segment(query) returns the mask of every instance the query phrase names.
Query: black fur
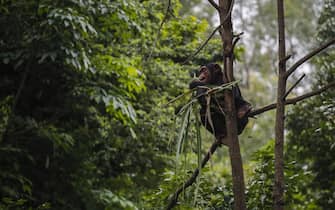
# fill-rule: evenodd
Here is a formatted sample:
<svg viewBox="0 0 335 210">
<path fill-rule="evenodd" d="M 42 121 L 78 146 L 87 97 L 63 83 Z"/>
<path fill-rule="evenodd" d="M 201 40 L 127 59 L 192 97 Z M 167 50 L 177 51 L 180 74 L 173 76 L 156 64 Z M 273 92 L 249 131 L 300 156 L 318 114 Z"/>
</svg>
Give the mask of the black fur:
<svg viewBox="0 0 335 210">
<path fill-rule="evenodd" d="M 219 65 L 211 63 L 206 65 L 210 76 L 209 81 L 204 82 L 197 80 L 199 79 L 194 80 L 189 84 L 189 88 L 192 89 L 196 88 L 196 95 L 201 106 L 200 113 L 202 123 L 206 128 L 209 131 L 214 134 L 217 138 L 221 138 L 226 136 L 226 131 L 224 111 L 224 99 L 223 92 L 219 92 L 211 96 L 210 109 L 212 125 L 211 126 L 209 118 L 207 114 L 207 102 L 205 94 L 209 86 L 218 86 L 224 84 L 223 79 L 223 73 Z M 244 100 L 241 94 L 239 87 L 235 86 L 233 89 L 233 93 L 235 101 L 236 110 L 243 109 L 250 111 L 251 107 L 250 103 Z M 237 118 L 237 124 L 238 134 L 242 133 L 248 122 L 248 118 L 247 113 L 241 118 Z"/>
</svg>

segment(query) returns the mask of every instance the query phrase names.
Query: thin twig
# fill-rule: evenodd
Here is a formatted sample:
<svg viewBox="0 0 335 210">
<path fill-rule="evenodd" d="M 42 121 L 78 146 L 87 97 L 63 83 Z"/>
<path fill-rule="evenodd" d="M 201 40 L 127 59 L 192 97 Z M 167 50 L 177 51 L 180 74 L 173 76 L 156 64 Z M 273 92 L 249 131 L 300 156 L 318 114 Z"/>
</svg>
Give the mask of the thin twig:
<svg viewBox="0 0 335 210">
<path fill-rule="evenodd" d="M 207 44 L 210 40 L 221 27 L 224 24 L 221 24 L 214 29 L 214 30 L 209 36 L 204 43 L 200 45 L 196 51 L 192 54 L 182 63 L 184 65 L 185 64 L 199 53 Z"/>
<path fill-rule="evenodd" d="M 318 48 L 312 51 L 300 59 L 289 68 L 285 74 L 286 79 L 287 78 L 301 65 L 320 52 L 328 47 L 333 44 L 335 44 L 335 38 L 327 42 Z"/>
<path fill-rule="evenodd" d="M 228 12 L 221 24 L 214 29 L 214 30 L 209 36 L 204 43 L 199 46 L 197 50 L 186 59 L 182 64 L 183 65 L 187 63 L 188 62 L 200 52 L 207 44 L 210 40 L 215 34 L 222 26 L 228 18 L 232 11 L 233 6 L 234 2 L 233 0 L 231 4 Z"/>
<path fill-rule="evenodd" d="M 302 100 L 313 96 L 318 95 L 323 92 L 330 88 L 335 87 L 335 82 L 332 82 L 323 87 L 319 89 L 294 98 L 288 99 L 285 101 L 285 105 L 292 104 L 294 104 Z M 275 103 L 271 103 L 273 104 L 270 104 L 261 108 L 256 109 L 252 111 L 248 114 L 248 117 L 253 117 L 257 115 L 261 114 L 270 110 L 275 109 L 277 104 Z"/>
<path fill-rule="evenodd" d="M 177 205 L 179 194 L 183 191 L 188 187 L 192 185 L 196 180 L 197 177 L 199 173 L 199 168 L 198 168 L 196 169 L 195 169 L 191 177 L 178 188 L 171 198 L 168 205 L 166 209 L 169 210 L 170 210 L 175 206 Z M 201 168 L 203 168 L 207 163 L 212 155 L 216 150 L 222 143 L 221 142 L 217 140 L 211 146 L 209 150 L 205 156 L 204 157 L 201 163 Z"/>
<path fill-rule="evenodd" d="M 286 65 L 286 61 L 290 59 L 292 56 L 290 53 L 289 55 L 288 55 L 283 59 L 279 61 L 281 66 L 282 63 L 285 63 Z"/>
<path fill-rule="evenodd" d="M 233 37 L 239 37 L 243 35 L 245 33 L 243 31 L 237 34 L 233 34 Z"/>
<path fill-rule="evenodd" d="M 185 96 L 186 95 L 187 95 L 193 92 L 195 88 L 190 90 L 189 90 L 184 93 L 183 93 L 172 99 L 162 106 L 165 107 L 169 105 L 169 104 L 173 103 L 179 99 Z"/>
<path fill-rule="evenodd" d="M 211 5 L 218 11 L 220 11 L 219 5 L 213 0 L 208 0 Z"/>
<path fill-rule="evenodd" d="M 154 47 L 152 47 L 147 60 L 151 60 L 150 59 L 152 56 L 153 51 L 156 47 L 156 45 L 158 41 L 161 31 L 165 22 L 166 22 L 169 12 L 171 8 L 171 0 L 168 0 L 168 6 L 167 6 L 165 14 L 158 30 L 157 35 L 154 41 L 153 46 Z"/>
<path fill-rule="evenodd" d="M 301 81 L 306 75 L 304 73 L 291 87 L 286 93 L 285 92 L 284 99 L 290 94 L 290 93 Z"/>
<path fill-rule="evenodd" d="M 237 84 L 239 81 L 239 80 L 228 83 L 225 83 L 219 86 L 214 87 L 212 88 L 205 86 L 198 86 L 179 95 L 175 98 L 167 102 L 168 103 L 162 106 L 165 107 L 172 103 L 173 103 L 181 98 L 186 95 L 191 93 L 197 89 L 202 88 L 208 90 L 204 93 L 200 94 L 194 98 L 198 98 L 202 96 L 210 95 L 223 90 L 224 89 L 237 85 Z"/>
<path fill-rule="evenodd" d="M 171 8 L 171 0 L 168 0 L 168 5 L 163 19 L 160 25 L 159 31 L 158 32 L 160 33 L 163 26 L 167 19 L 169 12 Z"/>
<path fill-rule="evenodd" d="M 237 43 L 240 39 L 240 37 L 236 37 L 238 38 L 234 39 L 232 46 L 232 50 L 234 51 L 234 49 Z"/>
</svg>

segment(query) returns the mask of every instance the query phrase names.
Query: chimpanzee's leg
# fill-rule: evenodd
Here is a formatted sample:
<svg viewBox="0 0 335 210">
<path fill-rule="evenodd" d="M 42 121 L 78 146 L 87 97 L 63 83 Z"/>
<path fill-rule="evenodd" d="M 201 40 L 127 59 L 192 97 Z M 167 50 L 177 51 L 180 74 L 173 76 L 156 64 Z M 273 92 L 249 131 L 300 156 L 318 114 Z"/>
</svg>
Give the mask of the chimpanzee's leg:
<svg viewBox="0 0 335 210">
<path fill-rule="evenodd" d="M 242 119 L 243 117 L 247 116 L 247 115 L 251 110 L 251 104 L 244 100 L 241 94 L 241 92 L 238 86 L 237 86 L 233 88 L 235 100 L 235 103 L 237 111 L 237 117 L 238 119 Z"/>
</svg>

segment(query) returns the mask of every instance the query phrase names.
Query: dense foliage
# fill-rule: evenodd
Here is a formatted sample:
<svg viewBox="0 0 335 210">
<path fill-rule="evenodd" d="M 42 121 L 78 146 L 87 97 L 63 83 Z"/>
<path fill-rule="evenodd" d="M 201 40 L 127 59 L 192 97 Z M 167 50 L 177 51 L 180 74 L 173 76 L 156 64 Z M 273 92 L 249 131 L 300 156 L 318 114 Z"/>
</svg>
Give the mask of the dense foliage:
<svg viewBox="0 0 335 210">
<path fill-rule="evenodd" d="M 0 36 L 1 52 L 1 120 L 0 124 L 1 136 L 1 168 L 0 172 L 1 182 L 1 208 L 101 209 L 113 209 L 117 208 L 134 209 L 144 192 L 156 186 L 165 167 L 172 164 L 167 140 L 171 137 L 174 108 L 163 108 L 167 101 L 181 93 L 189 78 L 188 70 L 192 68 L 178 64 L 185 60 L 199 43 L 199 39 L 208 25 L 190 16 L 181 19 L 168 20 L 173 16 L 178 16 L 179 2 L 173 2 L 174 7 L 167 14 L 167 20 L 163 28 L 159 31 L 160 25 L 164 17 L 166 5 L 150 1 L 141 2 L 137 1 L 54 1 L 43 0 L 39 1 L 2 1 L 0 6 L 1 14 L 0 25 L 5 31 Z M 203 56 L 201 61 L 211 60 L 215 54 Z"/>
<path fill-rule="evenodd" d="M 132 126 L 136 121 L 136 113 L 130 102 L 136 99 L 136 95 L 145 89 L 144 82 L 139 70 L 140 60 L 132 50 L 128 55 L 120 56 L 130 44 L 128 40 L 138 38 L 140 27 L 134 18 L 138 13 L 135 5 L 124 2 L 94 1 L 46 1 L 2 1 L 1 27 L 7 29 L 1 36 L 1 90 L 1 134 L 1 205 L 13 208 L 21 208 L 84 209 L 98 209 L 111 206 L 130 207 L 135 205 L 126 200 L 132 195 L 115 192 L 121 187 L 112 183 L 117 181 L 119 175 L 125 173 L 124 182 L 131 182 L 130 174 L 127 173 L 127 165 L 121 150 L 126 138 L 131 138 Z"/>
</svg>

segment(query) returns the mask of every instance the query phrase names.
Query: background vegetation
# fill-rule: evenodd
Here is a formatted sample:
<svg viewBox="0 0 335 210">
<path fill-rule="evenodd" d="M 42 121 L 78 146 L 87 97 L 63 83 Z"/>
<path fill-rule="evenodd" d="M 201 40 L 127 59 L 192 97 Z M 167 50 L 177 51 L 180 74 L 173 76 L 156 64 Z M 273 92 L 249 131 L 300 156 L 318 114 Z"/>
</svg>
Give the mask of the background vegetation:
<svg viewBox="0 0 335 210">
<path fill-rule="evenodd" d="M 210 41 L 203 51 L 188 62 L 183 63 L 207 37 L 217 23 L 217 18 L 207 2 L 172 0 L 167 14 L 168 1 L 84 0 L 1 0 L 0 6 L 0 209 L 98 209 L 164 209 L 169 196 L 197 165 L 195 129 L 191 128 L 183 153 L 176 159 L 176 145 L 180 120 L 175 114 L 186 101 L 181 100 L 167 107 L 168 101 L 185 92 L 195 71 L 201 64 L 221 61 L 221 43 L 218 37 Z M 287 119 L 286 172 L 286 183 L 287 209 L 335 209 L 334 155 L 335 143 L 335 95 L 333 90 L 289 108 Z M 237 78 L 245 98 L 257 107 L 273 102 L 276 90 L 276 6 L 273 1 L 266 0 L 236 1 L 233 16 L 236 33 L 245 32 L 236 51 Z M 240 138 L 246 173 L 248 209 L 269 209 L 272 205 L 274 112 L 269 112 L 251 120 Z M 335 0 L 303 1 L 293 0 L 286 2 L 288 50 L 293 56 L 293 60 L 300 57 L 311 48 L 335 36 Z M 179 209 L 231 209 L 232 199 L 230 164 L 226 148 L 222 147 L 212 158 L 211 164 L 202 170 L 198 183 L 189 189 L 181 196 Z M 309 74 L 295 94 L 316 88 L 335 80 L 335 48 L 328 50 L 301 69 Z M 214 137 L 202 129 L 202 153 L 206 152 Z M 297 71 L 297 78 L 302 72 Z"/>
</svg>

